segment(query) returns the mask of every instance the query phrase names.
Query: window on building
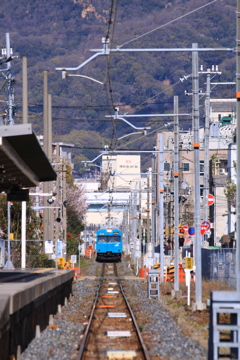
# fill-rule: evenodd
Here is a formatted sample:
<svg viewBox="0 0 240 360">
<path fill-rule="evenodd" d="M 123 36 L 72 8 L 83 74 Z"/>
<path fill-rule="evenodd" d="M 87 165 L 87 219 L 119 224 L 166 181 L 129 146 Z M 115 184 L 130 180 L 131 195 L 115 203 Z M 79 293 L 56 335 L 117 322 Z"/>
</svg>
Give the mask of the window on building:
<svg viewBox="0 0 240 360">
<path fill-rule="evenodd" d="M 169 191 L 171 191 L 169 186 L 164 186 L 164 193 L 167 194 L 171 192 Z"/>
<path fill-rule="evenodd" d="M 170 171 L 170 163 L 168 162 L 164 162 L 164 171 Z"/>
<path fill-rule="evenodd" d="M 203 196 L 204 185 L 200 185 L 200 197 L 204 197 Z"/>
<path fill-rule="evenodd" d="M 187 172 L 189 172 L 190 168 L 190 164 L 188 163 L 183 162 L 182 165 L 182 171 Z"/>
<path fill-rule="evenodd" d="M 204 160 L 200 160 L 200 176 L 204 176 Z"/>
</svg>

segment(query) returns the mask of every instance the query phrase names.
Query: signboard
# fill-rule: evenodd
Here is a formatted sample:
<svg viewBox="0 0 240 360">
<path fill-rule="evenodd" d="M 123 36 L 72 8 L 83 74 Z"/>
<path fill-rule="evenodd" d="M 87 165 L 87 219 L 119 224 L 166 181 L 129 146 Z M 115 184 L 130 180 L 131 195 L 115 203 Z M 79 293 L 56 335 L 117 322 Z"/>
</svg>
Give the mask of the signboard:
<svg viewBox="0 0 240 360">
<path fill-rule="evenodd" d="M 205 235 L 208 230 L 209 232 L 210 227 L 210 223 L 207 221 L 203 221 L 201 224 L 200 231 L 200 233 L 203 237 L 204 233 Z"/>
<path fill-rule="evenodd" d="M 212 194 L 208 194 L 208 206 L 210 206 L 214 204 L 215 199 L 213 195 Z"/>
<path fill-rule="evenodd" d="M 45 241 L 45 253 L 48 254 L 52 254 L 53 252 L 53 241 L 49 240 Z"/>
<path fill-rule="evenodd" d="M 189 269 L 187 270 L 193 269 L 193 257 L 185 257 L 185 269 Z"/>
<path fill-rule="evenodd" d="M 188 234 L 190 235 L 194 235 L 195 233 L 195 228 L 194 227 L 190 227 L 188 230 Z"/>
<path fill-rule="evenodd" d="M 71 255 L 71 261 L 73 264 L 77 263 L 77 256 L 75 255 Z"/>
<path fill-rule="evenodd" d="M 202 236 L 203 236 L 208 229 L 208 225 L 204 224 L 201 224 L 200 233 Z"/>
<path fill-rule="evenodd" d="M 204 221 L 200 224 L 203 225 L 207 225 L 207 230 L 211 229 L 210 228 L 210 222 L 206 221 Z"/>
</svg>

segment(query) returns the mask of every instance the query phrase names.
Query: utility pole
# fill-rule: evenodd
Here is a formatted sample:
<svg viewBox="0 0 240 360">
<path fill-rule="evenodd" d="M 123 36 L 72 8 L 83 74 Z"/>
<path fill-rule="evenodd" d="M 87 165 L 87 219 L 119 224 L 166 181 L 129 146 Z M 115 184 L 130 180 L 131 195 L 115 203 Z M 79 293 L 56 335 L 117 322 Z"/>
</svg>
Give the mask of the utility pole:
<svg viewBox="0 0 240 360">
<path fill-rule="evenodd" d="M 134 263 L 136 263 L 137 257 L 137 250 L 140 250 L 137 247 L 137 189 L 135 188 L 133 192 L 133 240 L 134 258 Z"/>
<path fill-rule="evenodd" d="M 159 159 L 159 229 L 160 251 L 160 283 L 164 282 L 164 265 L 165 267 L 164 258 L 164 152 L 163 154 L 164 146 L 163 142 L 164 140 L 163 133 L 159 133 L 159 152 L 160 150 Z"/>
<path fill-rule="evenodd" d="M 156 156 L 157 155 L 153 154 L 152 159 L 152 204 L 151 209 L 152 231 L 152 243 L 155 244 L 156 244 Z"/>
<path fill-rule="evenodd" d="M 44 71 L 43 76 L 43 116 L 44 126 L 43 147 L 44 151 L 48 157 L 48 75 L 47 71 Z M 44 202 L 44 216 L 43 220 L 44 224 L 43 231 L 43 235 L 44 245 L 46 241 L 51 240 L 50 238 L 49 225 L 49 216 L 50 210 L 47 208 L 48 206 L 47 198 L 44 197 L 43 204 Z M 50 193 L 49 184 L 49 182 L 44 182 L 43 185 L 43 192 L 46 193 Z"/>
<path fill-rule="evenodd" d="M 203 221 L 208 221 L 209 215 L 208 195 L 209 193 L 209 135 L 210 115 L 210 97 L 211 91 L 210 87 L 211 83 L 211 76 L 212 74 L 216 74 L 220 75 L 222 73 L 218 71 L 218 68 L 216 65 L 216 70 L 213 65 L 212 67 L 212 71 L 209 67 L 206 72 L 203 71 L 203 67 L 201 66 L 199 74 L 206 74 L 206 87 L 205 110 L 205 133 L 204 140 L 205 138 L 204 145 L 204 176 L 203 199 Z"/>
<path fill-rule="evenodd" d="M 25 57 L 23 57 L 22 62 L 22 100 L 23 108 L 22 112 L 23 120 L 23 124 L 27 124 L 28 122 L 28 90 L 27 71 L 27 58 Z"/>
<path fill-rule="evenodd" d="M 178 155 L 179 149 L 179 120 L 177 115 L 174 118 L 174 291 L 172 291 L 173 297 L 180 295 L 181 297 L 181 292 L 179 289 L 179 251 L 179 153 Z M 178 114 L 178 96 L 174 96 L 174 113 Z"/>
<path fill-rule="evenodd" d="M 194 141 L 193 145 L 194 151 L 194 185 L 195 189 L 194 194 L 194 199 L 195 203 L 194 210 L 195 240 L 194 252 L 195 256 L 196 278 L 195 286 L 196 294 L 196 303 L 193 304 L 193 310 L 203 310 L 207 304 L 202 304 L 202 275 L 201 252 L 200 225 L 200 165 L 199 154 L 200 150 L 199 133 L 199 86 L 198 63 L 198 46 L 197 42 L 192 44 L 193 49 L 192 58 L 192 74 L 193 112 L 193 125 Z"/>
<path fill-rule="evenodd" d="M 237 241 L 236 248 L 237 246 L 236 261 L 236 282 L 237 280 L 236 289 L 240 293 L 240 128 L 239 124 L 240 120 L 240 0 L 237 0 L 237 28 L 236 51 L 236 86 L 237 108 L 237 125 L 238 123 L 237 130 L 237 174 L 236 178 L 237 184 L 237 199 L 236 203 L 237 203 L 236 209 L 237 215 L 237 232 L 236 237 Z"/>
<path fill-rule="evenodd" d="M 150 243 L 151 242 L 150 229 L 150 180 L 149 178 L 150 174 L 148 174 L 147 181 L 147 243 Z"/>
<path fill-rule="evenodd" d="M 142 201 L 141 185 L 141 181 L 139 181 L 139 208 L 138 225 L 138 237 L 140 245 L 140 249 L 142 252 L 142 209 L 141 211 L 142 207 L 141 205 Z M 143 264 L 141 264 L 142 266 L 143 268 Z"/>
<path fill-rule="evenodd" d="M 14 125 L 14 113 L 13 109 L 14 105 L 14 97 L 13 86 L 14 78 L 12 77 L 11 70 L 11 56 L 13 55 L 12 50 L 10 46 L 10 37 L 9 33 L 6 33 L 6 49 L 7 69 L 7 73 L 6 77 L 7 81 L 8 97 L 8 111 L 7 109 L 8 117 L 7 124 L 10 125 Z"/>
<path fill-rule="evenodd" d="M 7 242 L 8 246 L 8 259 L 4 267 L 4 269 L 14 269 L 14 267 L 10 257 L 11 253 L 10 237 L 11 229 L 11 202 L 8 201 L 7 203 L 8 217 L 8 238 Z"/>
</svg>

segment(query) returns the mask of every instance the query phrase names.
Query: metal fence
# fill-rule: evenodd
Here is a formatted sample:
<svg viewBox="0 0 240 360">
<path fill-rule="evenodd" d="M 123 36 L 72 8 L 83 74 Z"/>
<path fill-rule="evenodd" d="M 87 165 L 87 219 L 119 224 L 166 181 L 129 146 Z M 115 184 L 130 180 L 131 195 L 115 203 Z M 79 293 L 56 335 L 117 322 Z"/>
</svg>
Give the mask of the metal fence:
<svg viewBox="0 0 240 360">
<path fill-rule="evenodd" d="M 228 282 L 230 287 L 236 287 L 236 249 L 230 248 L 212 249 L 202 249 L 202 276 L 212 281 L 216 280 L 217 281 L 223 281 Z"/>
<path fill-rule="evenodd" d="M 55 268 L 55 260 L 50 259 L 48 255 L 44 253 L 43 247 L 41 242 L 35 242 L 28 242 L 26 252 L 26 268 Z M 18 241 L 10 241 L 10 260 L 12 264 L 15 269 L 21 269 L 21 243 Z M 0 266 L 4 268 L 4 266 L 8 260 L 8 255 L 7 240 L 1 244 L 1 253 Z"/>
</svg>

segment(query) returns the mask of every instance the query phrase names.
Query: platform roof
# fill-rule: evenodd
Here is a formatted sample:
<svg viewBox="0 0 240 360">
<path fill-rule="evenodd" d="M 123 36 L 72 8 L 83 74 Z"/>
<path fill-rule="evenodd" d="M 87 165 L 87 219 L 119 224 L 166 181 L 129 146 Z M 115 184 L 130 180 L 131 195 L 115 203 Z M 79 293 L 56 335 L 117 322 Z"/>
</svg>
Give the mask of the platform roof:
<svg viewBox="0 0 240 360">
<path fill-rule="evenodd" d="M 5 191 L 15 187 L 24 188 L 36 187 L 40 182 L 52 181 L 56 180 L 56 173 L 41 146 L 35 134 L 32 129 L 32 124 L 22 124 L 18 125 L 0 126 L 0 191 Z"/>
</svg>

